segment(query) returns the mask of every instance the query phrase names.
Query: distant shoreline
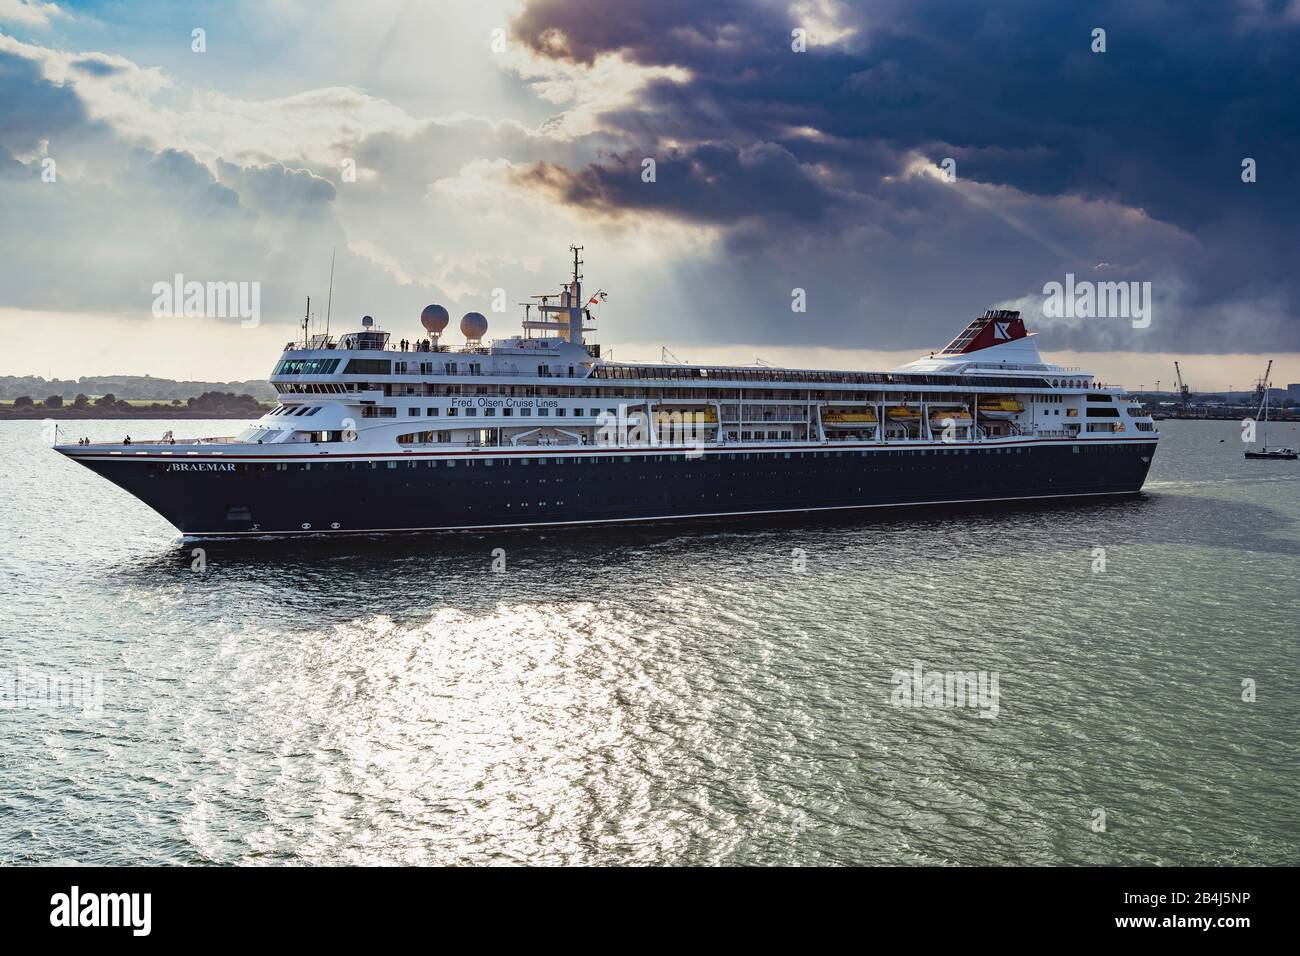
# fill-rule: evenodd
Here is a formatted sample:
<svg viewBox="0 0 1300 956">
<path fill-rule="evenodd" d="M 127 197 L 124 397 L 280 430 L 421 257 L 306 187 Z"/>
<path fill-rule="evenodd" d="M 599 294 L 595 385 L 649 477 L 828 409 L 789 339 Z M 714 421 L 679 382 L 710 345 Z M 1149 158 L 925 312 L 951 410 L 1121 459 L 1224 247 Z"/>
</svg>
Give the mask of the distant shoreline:
<svg viewBox="0 0 1300 956">
<path fill-rule="evenodd" d="M 125 421 L 144 420 L 201 420 L 256 419 L 274 406 L 268 405 L 255 411 L 247 410 L 223 414 L 219 411 L 161 407 L 155 408 L 143 407 L 137 412 L 125 413 L 119 408 L 101 411 L 94 408 L 51 408 L 39 405 L 15 408 L 11 406 L 0 405 L 0 421 L 13 420 L 47 420 L 66 421 L 117 420 Z"/>
</svg>

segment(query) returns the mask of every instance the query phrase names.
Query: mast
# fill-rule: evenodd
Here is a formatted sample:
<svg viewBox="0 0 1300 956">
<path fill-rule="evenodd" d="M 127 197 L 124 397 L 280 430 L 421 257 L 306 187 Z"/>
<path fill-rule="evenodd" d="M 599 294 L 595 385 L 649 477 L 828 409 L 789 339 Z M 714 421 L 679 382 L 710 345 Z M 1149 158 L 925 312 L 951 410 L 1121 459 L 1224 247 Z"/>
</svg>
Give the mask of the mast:
<svg viewBox="0 0 1300 956">
<path fill-rule="evenodd" d="M 579 257 L 583 247 L 574 245 L 571 249 L 574 259 L 573 277 L 569 302 L 569 319 L 568 341 L 572 343 L 582 343 L 582 323 L 584 302 L 582 296 L 581 281 L 583 277 L 580 271 L 583 260 Z"/>
<path fill-rule="evenodd" d="M 574 259 L 572 293 L 573 291 L 573 297 L 570 304 L 581 303 L 581 280 L 583 277 L 580 273 L 579 269 L 583 262 L 579 257 L 579 253 L 585 248 L 583 247 L 571 245 L 571 249 Z"/>
<path fill-rule="evenodd" d="M 330 317 L 332 305 L 332 282 L 334 271 L 336 249 L 332 249 L 330 277 L 329 282 L 329 295 L 327 301 L 326 335 L 328 336 L 330 327 Z"/>
<path fill-rule="evenodd" d="M 584 247 L 573 245 L 569 247 L 573 253 L 573 271 L 570 283 L 564 286 L 557 305 L 549 304 L 554 295 L 537 295 L 530 297 L 541 301 L 536 307 L 540 316 L 535 320 L 530 318 L 527 309 L 530 303 L 524 303 L 526 310 L 523 326 L 526 338 L 533 329 L 559 332 L 565 341 L 579 345 L 583 344 L 582 332 L 595 330 L 583 328 L 583 320 L 589 316 L 583 300 L 581 267 L 583 263 L 580 254 Z"/>
<path fill-rule="evenodd" d="M 1270 359 L 1264 376 L 1260 381 L 1261 402 L 1256 417 L 1261 420 L 1261 437 L 1263 450 L 1267 452 L 1267 443 L 1265 429 L 1268 419 L 1268 383 L 1271 373 L 1271 366 L 1274 361 Z"/>
</svg>

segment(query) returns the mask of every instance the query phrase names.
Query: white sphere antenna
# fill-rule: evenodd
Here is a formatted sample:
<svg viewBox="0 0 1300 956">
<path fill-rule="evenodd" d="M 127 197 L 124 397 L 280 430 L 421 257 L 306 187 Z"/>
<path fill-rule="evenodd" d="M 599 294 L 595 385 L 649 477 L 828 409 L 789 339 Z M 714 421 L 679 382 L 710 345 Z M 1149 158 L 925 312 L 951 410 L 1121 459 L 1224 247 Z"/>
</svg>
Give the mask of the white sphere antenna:
<svg viewBox="0 0 1300 956">
<path fill-rule="evenodd" d="M 478 312 L 468 312 L 462 318 L 460 324 L 460 330 L 467 341 L 467 345 L 478 346 L 488 330 L 488 321 L 484 315 Z"/>
<path fill-rule="evenodd" d="M 431 337 L 436 341 L 449 324 L 450 317 L 447 309 L 440 304 L 430 304 L 423 309 L 420 319 L 422 326 Z"/>
</svg>

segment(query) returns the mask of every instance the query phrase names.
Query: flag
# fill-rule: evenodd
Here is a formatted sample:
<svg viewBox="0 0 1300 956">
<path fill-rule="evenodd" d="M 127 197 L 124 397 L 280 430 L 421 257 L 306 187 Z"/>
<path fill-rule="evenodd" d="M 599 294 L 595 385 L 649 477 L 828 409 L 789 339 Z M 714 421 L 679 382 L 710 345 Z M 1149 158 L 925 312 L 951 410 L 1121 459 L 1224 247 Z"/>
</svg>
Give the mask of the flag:
<svg viewBox="0 0 1300 956">
<path fill-rule="evenodd" d="M 599 291 L 591 298 L 587 304 L 588 306 L 606 301 L 607 295 L 604 291 Z"/>
</svg>

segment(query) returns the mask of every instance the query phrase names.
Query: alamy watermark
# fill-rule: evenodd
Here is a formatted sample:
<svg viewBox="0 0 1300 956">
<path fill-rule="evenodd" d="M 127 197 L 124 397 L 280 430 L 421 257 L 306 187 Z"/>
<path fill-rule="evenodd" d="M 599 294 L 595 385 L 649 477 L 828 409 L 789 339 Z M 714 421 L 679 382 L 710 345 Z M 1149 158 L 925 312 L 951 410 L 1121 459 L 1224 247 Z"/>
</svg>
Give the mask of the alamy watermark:
<svg viewBox="0 0 1300 956">
<path fill-rule="evenodd" d="M 251 328 L 260 325 L 260 281 L 241 281 L 213 282 L 186 281 L 181 273 L 176 273 L 172 282 L 159 281 L 152 285 L 152 314 L 158 318 L 170 317 L 241 318 L 240 327 Z"/>
<path fill-rule="evenodd" d="M 978 708 L 980 718 L 997 718 L 1000 708 L 999 672 L 995 671 L 950 671 L 926 670 L 923 662 L 915 659 L 911 670 L 894 670 L 890 679 L 895 688 L 891 693 L 891 703 L 896 707 L 921 708 Z"/>
<path fill-rule="evenodd" d="M 16 672 L 0 671 L 0 710 L 37 710 L 77 709 L 87 716 L 98 717 L 103 715 L 104 694 L 102 674 L 85 672 L 77 673 L 35 673 L 22 669 Z"/>
<path fill-rule="evenodd" d="M 605 448 L 650 447 L 684 450 L 686 458 L 699 458 L 703 456 L 708 424 L 708 415 L 701 411 L 659 411 L 651 418 L 645 411 L 631 408 L 626 403 L 620 403 L 616 412 L 604 409 L 597 417 L 594 445 Z"/>
<path fill-rule="evenodd" d="M 68 893 L 57 893 L 51 896 L 49 922 L 52 927 L 120 927 L 131 928 L 133 937 L 149 937 L 151 930 L 152 894 L 147 892 L 98 893 L 81 891 L 78 885 L 72 885 Z"/>
<path fill-rule="evenodd" d="M 1134 329 L 1144 329 L 1150 326 L 1152 318 L 1152 305 L 1151 282 L 1124 281 L 1110 282 L 1076 281 L 1074 273 L 1067 273 L 1065 283 L 1052 281 L 1045 284 L 1042 291 L 1045 298 L 1043 313 L 1046 318 L 1117 318 L 1130 319 Z"/>
</svg>

